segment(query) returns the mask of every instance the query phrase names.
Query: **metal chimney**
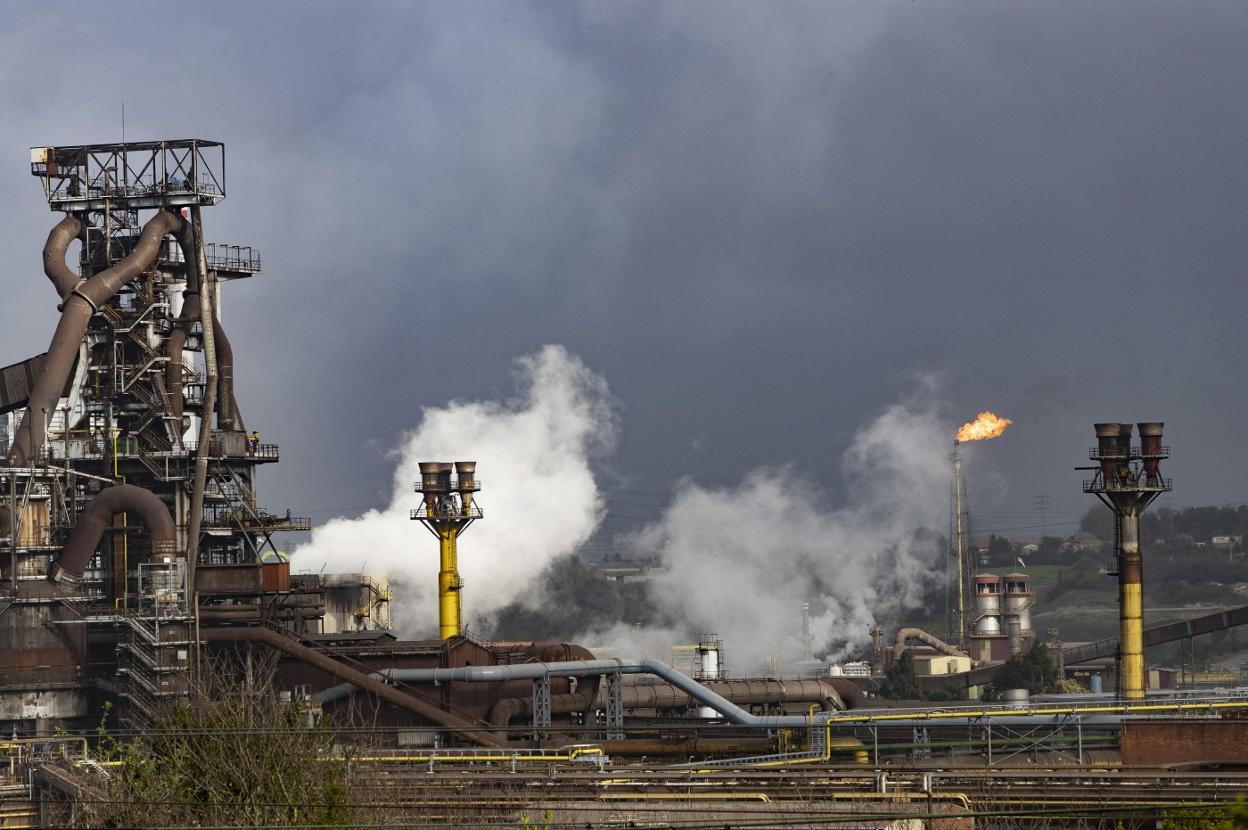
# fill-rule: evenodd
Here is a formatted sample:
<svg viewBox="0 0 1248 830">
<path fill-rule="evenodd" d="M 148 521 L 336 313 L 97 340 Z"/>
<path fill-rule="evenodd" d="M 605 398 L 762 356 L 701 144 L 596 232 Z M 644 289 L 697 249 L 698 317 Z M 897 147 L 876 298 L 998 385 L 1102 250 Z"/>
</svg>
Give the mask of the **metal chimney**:
<svg viewBox="0 0 1248 830">
<path fill-rule="evenodd" d="M 1137 424 L 1141 440 L 1141 452 L 1144 475 L 1147 483 L 1156 484 L 1161 480 L 1159 471 L 1160 461 L 1165 457 L 1163 444 L 1164 422 L 1146 422 Z"/>
<path fill-rule="evenodd" d="M 463 582 L 458 571 L 457 554 L 457 540 L 470 523 L 482 517 L 482 511 L 474 504 L 473 493 L 480 489 L 475 477 L 475 462 L 424 462 L 419 464 L 421 479 L 415 489 L 423 494 L 423 506 L 411 512 L 411 519 L 421 521 L 439 540 L 440 569 L 438 579 L 439 615 L 439 634 L 444 639 L 460 635 L 462 630 L 461 594 Z M 448 507 L 453 504 L 452 492 L 460 495 L 460 503 L 454 510 Z M 458 481 L 452 481 L 452 470 L 458 471 Z"/>
<path fill-rule="evenodd" d="M 421 474 L 421 483 L 419 489 L 424 495 L 424 502 L 426 510 L 430 515 L 436 513 L 437 505 L 437 498 L 439 490 L 438 474 L 441 465 L 436 462 L 420 462 L 418 466 Z"/>
<path fill-rule="evenodd" d="M 463 515 L 468 516 L 472 514 L 473 494 L 477 488 L 475 477 L 476 461 L 461 461 L 455 463 L 455 467 L 457 479 L 457 490 L 460 494 Z"/>
<path fill-rule="evenodd" d="M 1115 422 L 1111 423 L 1100 423 L 1094 424 L 1098 445 L 1096 452 L 1100 459 L 1102 475 L 1106 482 L 1112 481 L 1117 475 L 1118 436 L 1119 424 Z"/>
<path fill-rule="evenodd" d="M 1141 451 L 1135 454 L 1130 447 L 1132 425 L 1100 423 L 1095 425 L 1098 446 L 1090 451 L 1090 458 L 1098 463 L 1094 479 L 1083 483 L 1084 492 L 1094 494 L 1115 513 L 1116 525 L 1116 569 L 1119 582 L 1120 630 L 1119 663 L 1119 693 L 1124 699 L 1135 700 L 1143 699 L 1145 692 L 1142 595 L 1142 560 L 1140 538 L 1140 518 L 1144 509 L 1162 493 L 1172 489 L 1171 483 L 1160 476 L 1159 462 L 1168 456 L 1168 449 L 1161 444 L 1163 427 L 1161 422 L 1140 423 Z"/>
</svg>

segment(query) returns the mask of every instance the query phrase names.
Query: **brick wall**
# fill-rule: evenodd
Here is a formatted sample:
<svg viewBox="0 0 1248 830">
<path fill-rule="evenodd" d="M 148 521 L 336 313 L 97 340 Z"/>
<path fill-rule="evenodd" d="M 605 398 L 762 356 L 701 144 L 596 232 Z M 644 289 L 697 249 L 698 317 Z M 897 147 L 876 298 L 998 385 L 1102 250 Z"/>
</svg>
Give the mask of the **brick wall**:
<svg viewBox="0 0 1248 830">
<path fill-rule="evenodd" d="M 1208 761 L 1248 763 L 1248 719 L 1191 720 L 1124 720 L 1121 733 L 1122 761 L 1125 766 L 1154 766 Z"/>
</svg>

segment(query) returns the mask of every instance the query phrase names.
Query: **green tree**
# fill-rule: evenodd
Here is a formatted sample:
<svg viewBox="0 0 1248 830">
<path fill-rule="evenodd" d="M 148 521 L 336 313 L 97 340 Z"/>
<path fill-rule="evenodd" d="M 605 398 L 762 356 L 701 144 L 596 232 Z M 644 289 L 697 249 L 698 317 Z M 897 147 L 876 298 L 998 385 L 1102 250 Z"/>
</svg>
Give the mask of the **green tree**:
<svg viewBox="0 0 1248 830">
<path fill-rule="evenodd" d="M 1037 642 L 1028 653 L 1013 656 L 1002 665 L 991 684 L 998 690 L 1018 688 L 1026 688 L 1031 694 L 1037 694 L 1053 688 L 1057 681 L 1056 667 L 1046 645 Z"/>
<path fill-rule="evenodd" d="M 80 802 L 74 825 L 95 828 L 278 826 L 340 826 L 358 819 L 350 803 L 349 760 L 334 751 L 334 736 L 329 729 L 311 724 L 306 710 L 298 705 L 282 704 L 271 689 L 253 686 L 251 691 L 237 687 L 196 692 L 188 702 L 179 702 L 154 724 L 148 737 L 120 743 L 101 728 L 100 750 L 119 764 L 111 769 L 101 798 Z"/>
<path fill-rule="evenodd" d="M 893 661 L 880 688 L 881 696 L 890 699 L 918 700 L 923 698 L 922 692 L 919 686 L 915 670 L 913 652 L 909 648 Z"/>
<path fill-rule="evenodd" d="M 1009 540 L 1004 537 L 999 537 L 991 534 L 988 549 L 990 561 L 997 565 L 1013 566 L 1015 557 L 1014 549 Z"/>
</svg>

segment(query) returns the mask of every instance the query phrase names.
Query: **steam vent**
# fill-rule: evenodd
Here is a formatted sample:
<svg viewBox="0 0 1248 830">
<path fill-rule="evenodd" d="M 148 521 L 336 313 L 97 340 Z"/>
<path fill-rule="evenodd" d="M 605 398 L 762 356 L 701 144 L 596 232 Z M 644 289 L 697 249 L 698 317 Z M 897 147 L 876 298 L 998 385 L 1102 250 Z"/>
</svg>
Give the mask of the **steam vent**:
<svg viewBox="0 0 1248 830">
<path fill-rule="evenodd" d="M 411 519 L 419 521 L 439 540 L 440 566 L 438 578 L 439 634 L 444 639 L 459 635 L 462 630 L 461 592 L 463 583 L 458 571 L 457 554 L 457 540 L 474 520 L 482 519 L 482 511 L 474 502 L 474 495 L 481 487 L 475 476 L 476 462 L 420 462 L 421 481 L 416 484 L 416 491 L 423 494 L 423 504 L 411 512 Z"/>
<path fill-rule="evenodd" d="M 1120 608 L 1119 691 L 1123 698 L 1140 701 L 1145 695 L 1143 628 L 1143 567 L 1140 542 L 1140 515 L 1160 494 L 1172 490 L 1171 480 L 1160 477 L 1160 462 L 1169 456 L 1169 448 L 1163 444 L 1164 423 L 1159 422 L 1138 423 L 1140 444 L 1132 445 L 1134 426 L 1129 423 L 1098 423 L 1094 425 L 1097 442 L 1088 455 L 1097 464 L 1093 480 L 1083 482 L 1083 492 L 1095 494 L 1114 514 L 1116 525 L 1116 574 L 1118 578 Z"/>
</svg>

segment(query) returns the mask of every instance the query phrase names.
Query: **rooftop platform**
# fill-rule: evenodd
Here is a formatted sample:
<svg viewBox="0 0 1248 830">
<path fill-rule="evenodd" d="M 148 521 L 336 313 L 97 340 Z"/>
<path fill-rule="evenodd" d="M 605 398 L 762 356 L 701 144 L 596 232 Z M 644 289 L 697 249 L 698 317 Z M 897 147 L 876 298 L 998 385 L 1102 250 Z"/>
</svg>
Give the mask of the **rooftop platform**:
<svg viewBox="0 0 1248 830">
<path fill-rule="evenodd" d="M 49 205 L 53 210 L 71 212 L 214 205 L 226 196 L 224 144 L 199 138 L 176 140 L 31 148 L 31 173 L 40 179 Z"/>
</svg>

